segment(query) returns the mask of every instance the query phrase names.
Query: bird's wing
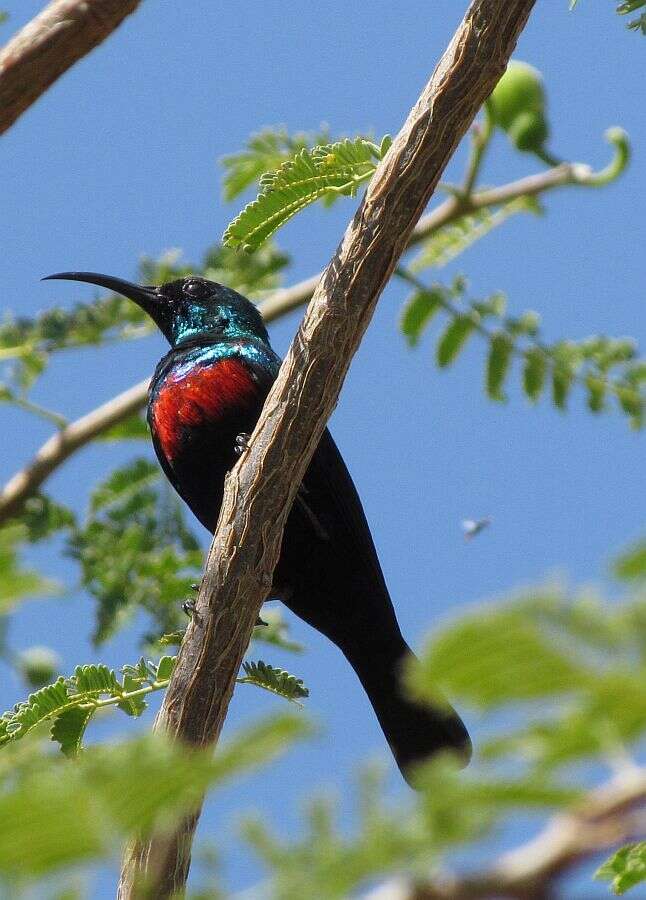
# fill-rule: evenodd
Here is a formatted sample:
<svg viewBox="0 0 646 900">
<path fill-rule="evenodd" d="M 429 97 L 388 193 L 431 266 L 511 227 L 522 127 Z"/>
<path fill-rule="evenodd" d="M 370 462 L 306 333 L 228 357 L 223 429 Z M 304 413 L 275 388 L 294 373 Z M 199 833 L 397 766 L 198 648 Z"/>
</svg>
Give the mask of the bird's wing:
<svg viewBox="0 0 646 900">
<path fill-rule="evenodd" d="M 356 588 L 379 589 L 387 594 L 387 590 L 370 530 L 359 496 L 342 457 L 328 429 L 326 429 L 309 466 L 300 490 L 302 501 L 318 522 L 318 537 L 332 545 L 334 555 L 343 559 L 348 568 L 352 570 L 352 577 L 357 580 Z"/>
<path fill-rule="evenodd" d="M 168 480 L 181 497 L 182 493 L 179 482 L 172 466 L 163 451 L 155 429 L 151 420 L 150 407 L 149 408 L 147 418 L 153 446 L 155 453 L 164 473 Z"/>
</svg>

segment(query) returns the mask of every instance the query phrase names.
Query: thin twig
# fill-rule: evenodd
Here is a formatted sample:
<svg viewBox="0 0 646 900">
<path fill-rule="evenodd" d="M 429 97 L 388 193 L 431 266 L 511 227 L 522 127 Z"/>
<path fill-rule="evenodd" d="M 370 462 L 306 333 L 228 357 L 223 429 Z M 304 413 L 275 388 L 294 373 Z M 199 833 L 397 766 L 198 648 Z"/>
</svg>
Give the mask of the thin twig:
<svg viewBox="0 0 646 900">
<path fill-rule="evenodd" d="M 13 475 L 0 492 L 0 525 L 9 518 L 19 514 L 26 500 L 38 490 L 46 479 L 76 451 L 143 407 L 147 400 L 148 380 L 144 380 L 71 424 L 47 441 L 25 467 Z M 440 229 L 467 213 L 491 206 L 497 206 L 523 196 L 535 196 L 549 190 L 570 184 L 584 183 L 577 178 L 577 165 L 564 165 L 489 190 L 477 192 L 470 197 L 460 200 L 450 197 L 421 219 L 412 234 L 406 249 L 416 246 Z M 277 290 L 259 304 L 264 320 L 269 323 L 295 310 L 310 300 L 321 277 L 320 272 L 290 287 Z"/>
<path fill-rule="evenodd" d="M 457 145 L 503 71 L 536 0 L 473 0 L 460 26 L 387 155 L 379 165 L 362 202 L 320 282 L 268 398 L 250 443 L 250 447 L 230 474 L 196 606 L 199 615 L 190 622 L 156 726 L 191 745 L 214 745 L 219 737 L 241 663 L 262 603 L 270 589 L 280 549 L 284 524 L 296 492 L 334 406 L 348 368 L 374 310 L 378 298 L 410 238 L 415 225 Z M 144 896 L 164 898 L 182 893 L 188 874 L 191 845 L 200 810 L 196 810 L 172 832 L 133 844 L 126 855 L 119 891 L 121 900 Z"/>
<path fill-rule="evenodd" d="M 0 134 L 4 133 L 64 72 L 103 41 L 139 6 L 140 0 L 53 0 L 45 9 L 14 36 L 0 52 Z"/>
<path fill-rule="evenodd" d="M 57 432 L 45 442 L 35 456 L 26 467 L 17 473 L 7 482 L 0 495 L 0 522 L 17 515 L 20 511 L 25 501 L 35 493 L 46 479 L 73 453 L 116 424 L 132 415 L 140 409 L 147 393 L 149 379 L 145 379 L 101 406 Z"/>
</svg>

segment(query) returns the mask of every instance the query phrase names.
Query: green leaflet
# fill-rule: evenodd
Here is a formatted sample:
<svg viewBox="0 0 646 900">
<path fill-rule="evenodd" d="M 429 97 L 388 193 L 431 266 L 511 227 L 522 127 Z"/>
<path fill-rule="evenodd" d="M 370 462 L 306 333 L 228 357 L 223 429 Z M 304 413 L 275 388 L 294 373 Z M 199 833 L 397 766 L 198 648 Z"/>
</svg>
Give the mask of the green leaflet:
<svg viewBox="0 0 646 900">
<path fill-rule="evenodd" d="M 614 893 L 620 895 L 646 880 L 646 842 L 626 845 L 610 857 L 595 873 L 595 878 L 602 880 L 608 880 L 612 882 L 611 886 Z"/>
<path fill-rule="evenodd" d="M 435 286 L 426 291 L 416 291 L 407 302 L 402 313 L 401 324 L 402 331 L 411 347 L 416 346 L 420 339 L 422 332 L 430 322 L 438 310 L 442 307 L 443 295 L 443 287 Z"/>
<path fill-rule="evenodd" d="M 73 706 L 59 714 L 55 719 L 51 731 L 51 739 L 60 745 L 61 752 L 66 756 L 73 758 L 79 754 L 86 728 L 94 714 L 95 709 L 91 707 L 83 708 L 79 706 Z"/>
<path fill-rule="evenodd" d="M 0 528 L 0 613 L 6 612 L 24 598 L 51 594 L 57 592 L 57 586 L 54 582 L 44 578 L 35 571 L 24 568 L 20 561 L 20 552 L 21 544 L 30 539 L 29 529 L 25 524 L 11 523 Z"/>
<path fill-rule="evenodd" d="M 296 702 L 309 696 L 309 691 L 303 684 L 302 680 L 284 670 L 276 668 L 260 660 L 256 662 L 243 662 L 243 669 L 246 674 L 237 679 L 238 683 L 246 683 L 255 685 L 280 696 L 292 702 Z"/>
<path fill-rule="evenodd" d="M 631 13 L 646 6 L 646 0 L 625 0 L 617 5 L 617 12 L 621 15 L 626 15 Z M 628 30 L 639 30 L 644 35 L 646 35 L 646 11 L 637 18 L 630 20 L 627 24 Z"/>
<path fill-rule="evenodd" d="M 643 702 L 643 686 L 646 675 L 642 626 L 646 612 L 643 601 L 616 605 L 604 602 L 586 592 L 571 599 L 559 588 L 538 589 L 507 603 L 482 606 L 442 630 L 429 643 L 419 662 L 409 667 L 406 682 L 418 697 L 437 701 L 438 691 L 485 711 L 495 711 L 512 705 L 517 714 L 523 711 L 523 726 L 501 733 L 481 746 L 483 758 L 517 757 L 539 774 L 587 757 L 604 757 L 638 740 L 646 728 L 646 708 Z M 533 701 L 543 699 L 539 714 Z"/>
<path fill-rule="evenodd" d="M 127 465 L 114 470 L 106 480 L 97 488 L 93 491 L 90 504 L 90 510 L 94 513 L 116 502 L 125 500 L 145 487 L 156 482 L 160 479 L 159 467 L 148 459 L 140 458 L 134 460 Z"/>
<path fill-rule="evenodd" d="M 487 393 L 490 399 L 501 401 L 505 399 L 503 388 L 504 383 L 511 362 L 513 350 L 513 342 L 510 336 L 503 331 L 494 335 L 490 342 L 486 376 L 486 385 Z"/>
<path fill-rule="evenodd" d="M 369 178 L 390 145 L 390 138 L 383 138 L 380 147 L 362 137 L 300 150 L 295 156 L 283 163 L 277 171 L 265 174 L 260 181 L 260 194 L 227 226 L 222 242 L 229 247 L 251 250 L 257 248 L 280 227 L 302 209 L 326 195 L 354 195 L 360 184 Z"/>
<path fill-rule="evenodd" d="M 462 697 L 479 709 L 490 709 L 513 702 L 566 693 L 584 685 L 593 677 L 589 665 L 555 643 L 521 610 L 511 606 L 486 614 L 482 611 L 471 617 L 465 617 L 437 638 L 424 656 L 422 663 L 411 683 L 421 695 L 432 697 L 441 683 L 452 697 Z"/>
<path fill-rule="evenodd" d="M 436 360 L 439 367 L 444 368 L 453 362 L 465 345 L 468 338 L 474 330 L 476 321 L 475 315 L 460 314 L 450 320 L 438 343 L 436 351 Z"/>
<path fill-rule="evenodd" d="M 541 394 L 544 387 L 547 369 L 547 359 L 545 353 L 538 347 L 527 348 L 524 355 L 523 385 L 526 396 L 533 402 L 537 402 Z"/>
<path fill-rule="evenodd" d="M 548 809 L 552 807 L 562 808 L 580 795 L 577 791 L 547 779 L 522 779 L 503 781 L 484 775 L 479 777 L 458 772 L 454 761 L 446 757 L 437 759 L 418 772 L 416 779 L 418 790 L 409 802 L 396 805 L 386 800 L 382 775 L 374 769 L 363 771 L 359 789 L 359 800 L 352 830 L 339 825 L 336 804 L 324 796 L 310 801 L 306 810 L 304 823 L 296 840 L 282 838 L 276 824 L 267 825 L 256 817 L 246 823 L 245 836 L 270 871 L 273 897 L 279 900 L 299 900 L 305 896 L 334 900 L 363 895 L 367 887 L 377 881 L 406 873 L 411 882 L 425 883 L 445 851 L 467 841 L 479 838 L 494 824 L 518 808 Z"/>
<path fill-rule="evenodd" d="M 144 417 L 138 413 L 113 426 L 98 436 L 98 440 L 109 442 L 121 440 L 146 440 L 150 439 L 150 432 Z"/>
<path fill-rule="evenodd" d="M 263 764 L 286 750 L 293 742 L 307 734 L 307 724 L 302 716 L 279 714 L 245 729 L 213 752 L 188 749 L 157 734 L 123 742 L 89 747 L 72 763 L 45 753 L 31 743 L 10 748 L 0 778 L 0 817 L 3 823 L 0 835 L 0 877 L 19 880 L 21 888 L 26 880 L 57 872 L 83 862 L 114 857 L 126 840 L 160 826 L 168 828 L 200 800 L 204 792 Z M 75 738 L 72 728 L 66 733 L 71 753 Z"/>
<path fill-rule="evenodd" d="M 646 538 L 640 540 L 630 547 L 615 560 L 613 570 L 616 577 L 626 581 L 635 581 L 646 580 Z"/>
</svg>

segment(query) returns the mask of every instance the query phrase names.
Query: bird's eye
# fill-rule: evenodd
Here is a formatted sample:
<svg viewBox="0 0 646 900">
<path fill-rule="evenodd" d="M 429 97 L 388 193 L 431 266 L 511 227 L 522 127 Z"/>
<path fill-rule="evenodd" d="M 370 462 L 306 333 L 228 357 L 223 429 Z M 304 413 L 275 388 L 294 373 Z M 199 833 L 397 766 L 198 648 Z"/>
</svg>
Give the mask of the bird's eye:
<svg viewBox="0 0 646 900">
<path fill-rule="evenodd" d="M 216 329 L 224 329 L 228 323 L 228 319 L 222 314 L 218 314 L 213 320 L 213 324 Z"/>
<path fill-rule="evenodd" d="M 207 292 L 206 286 L 202 281 L 195 279 L 185 281 L 184 288 L 184 292 L 192 297 L 197 298 L 203 297 Z"/>
</svg>

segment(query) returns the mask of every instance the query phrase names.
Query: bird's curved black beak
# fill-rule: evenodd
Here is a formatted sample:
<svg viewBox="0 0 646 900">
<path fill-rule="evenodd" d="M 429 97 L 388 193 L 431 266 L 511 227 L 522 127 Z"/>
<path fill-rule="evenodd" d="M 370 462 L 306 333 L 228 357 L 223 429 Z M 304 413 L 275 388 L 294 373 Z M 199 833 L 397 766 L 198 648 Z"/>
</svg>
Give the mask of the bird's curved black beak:
<svg viewBox="0 0 646 900">
<path fill-rule="evenodd" d="M 40 280 L 67 280 L 83 282 L 98 285 L 123 296 L 133 301 L 149 314 L 155 317 L 155 312 L 159 307 L 161 299 L 157 287 L 153 286 L 143 286 L 115 277 L 93 272 L 65 272 L 49 275 Z"/>
</svg>

